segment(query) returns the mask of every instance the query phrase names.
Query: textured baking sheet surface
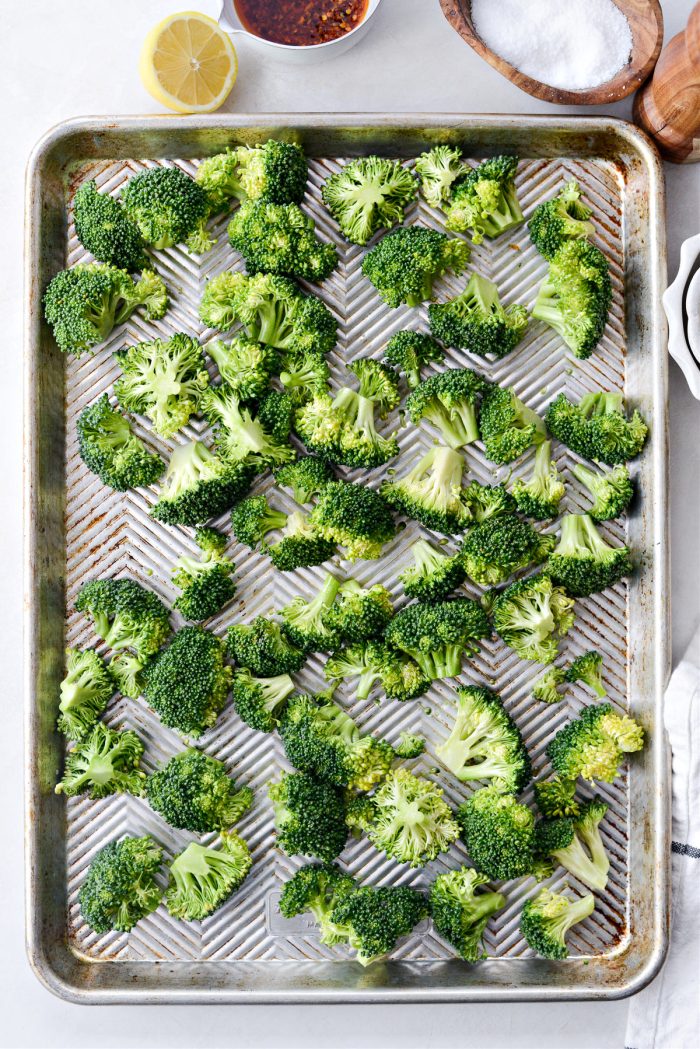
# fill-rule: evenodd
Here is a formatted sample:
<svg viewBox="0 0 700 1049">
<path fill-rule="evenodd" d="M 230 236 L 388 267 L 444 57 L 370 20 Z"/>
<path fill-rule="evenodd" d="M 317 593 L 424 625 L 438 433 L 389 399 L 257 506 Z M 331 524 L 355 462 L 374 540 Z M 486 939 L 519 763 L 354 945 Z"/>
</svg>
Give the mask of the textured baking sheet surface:
<svg viewBox="0 0 700 1049">
<path fill-rule="evenodd" d="M 240 721 L 229 701 L 214 727 L 196 743 L 207 753 L 223 761 L 236 779 L 255 788 L 256 802 L 237 827 L 252 849 L 254 865 L 245 885 L 216 913 L 201 923 L 176 922 L 162 906 L 127 934 L 95 935 L 80 918 L 77 893 L 90 861 L 107 842 L 122 835 L 151 833 L 170 858 L 196 836 L 170 828 L 144 801 L 124 794 L 95 802 L 82 798 L 68 800 L 67 850 L 70 944 L 89 959 L 147 961 L 342 959 L 345 950 L 319 945 L 312 922 L 282 919 L 276 908 L 281 884 L 300 863 L 277 851 L 266 785 L 286 763 L 279 738 L 255 732 Z M 170 580 L 171 566 L 181 553 L 194 550 L 193 530 L 162 525 L 149 516 L 156 490 L 114 493 L 84 468 L 78 453 L 74 422 L 82 409 L 111 387 L 120 372 L 111 354 L 136 341 L 181 330 L 199 336 L 204 344 L 218 336 L 199 322 L 198 306 L 205 280 L 225 269 L 243 266 L 227 243 L 225 218 L 217 224 L 218 245 L 200 260 L 177 248 L 157 253 L 157 267 L 168 284 L 172 303 L 164 320 L 149 325 L 137 313 L 92 357 L 66 361 L 66 560 L 67 645 L 100 645 L 89 624 L 72 609 L 81 583 L 96 576 L 132 576 L 171 604 L 177 593 Z M 522 160 L 518 173 L 519 197 L 526 216 L 570 177 L 576 178 L 594 212 L 596 241 L 610 259 L 614 299 L 604 338 L 591 360 L 575 362 L 552 331 L 532 322 L 521 344 L 506 359 L 495 363 L 450 350 L 444 365 L 474 367 L 501 384 L 512 384 L 527 404 L 540 412 L 561 390 L 576 398 L 595 388 L 625 390 L 624 264 L 622 227 L 624 178 L 612 160 Z M 498 690 L 523 733 L 538 778 L 549 772 L 544 749 L 554 732 L 593 697 L 586 689 L 573 685 L 566 701 L 553 708 L 530 700 L 530 689 L 543 668 L 521 660 L 496 638 L 485 643 L 457 680 L 437 682 L 423 699 L 403 704 L 383 700 L 354 701 L 351 683 L 335 695 L 364 729 L 396 742 L 402 729 L 426 736 L 427 750 L 410 768 L 441 783 L 448 801 L 457 806 L 471 791 L 438 766 L 433 749 L 449 732 L 457 684 L 483 683 Z M 326 301 L 339 320 L 339 342 L 330 359 L 334 386 L 343 381 L 343 362 L 361 354 L 379 357 L 390 334 L 405 327 L 427 330 L 427 307 L 388 309 L 360 271 L 364 250 L 344 243 L 320 201 L 320 184 L 343 160 L 312 159 L 305 207 L 315 220 L 320 236 L 339 246 L 340 265 L 322 287 L 307 286 Z M 287 574 L 276 571 L 264 557 L 231 540 L 238 590 L 234 603 L 206 625 L 222 638 L 229 624 L 280 609 L 295 595 L 313 596 L 326 569 L 388 586 L 399 608 L 405 601 L 398 579 L 412 539 L 424 529 L 410 521 L 377 561 L 340 562 Z M 613 785 L 597 788 L 611 807 L 602 829 L 611 860 L 610 880 L 594 911 L 569 937 L 573 956 L 609 955 L 627 936 L 628 779 L 624 772 Z M 610 701 L 623 709 L 628 703 L 628 586 L 623 582 L 611 591 L 576 602 L 576 625 L 561 647 L 567 661 L 593 646 L 604 653 L 604 676 Z M 546 267 L 522 228 L 473 249 L 471 266 L 497 281 L 503 302 L 531 305 Z M 421 871 L 398 865 L 360 839 L 344 850 L 339 862 L 365 883 L 427 885 L 436 873 L 469 861 L 461 843 Z M 146 745 L 145 766 L 148 772 L 183 748 L 177 733 L 163 727 L 144 701 L 114 698 L 105 714 L 107 724 L 135 729 Z M 532 956 L 517 929 L 522 900 L 538 890 L 533 879 L 505 885 L 508 907 L 491 921 L 485 936 L 486 952 L 495 958 Z M 400 457 L 372 473 L 339 471 L 378 484 L 389 468 L 401 475 L 437 435 L 429 426 L 408 426 L 396 412 L 386 423 L 386 433 L 399 424 Z M 398 959 L 446 959 L 455 954 L 426 921 L 392 955 Z M 133 161 L 91 163 L 72 184 L 94 176 L 100 188 L 116 194 L 131 175 L 158 162 Z M 588 501 L 569 471 L 576 457 L 557 444 L 554 455 L 568 485 L 563 510 L 584 511 Z M 175 443 L 209 435 L 205 421 L 197 418 L 171 442 L 154 439 L 145 420 L 136 420 L 136 431 L 167 458 Z M 474 444 L 466 449 L 467 480 L 508 480 L 510 468 L 495 468 Z M 300 690 L 323 688 L 322 657 L 312 656 L 296 680 Z M 409 210 L 406 219 L 441 228 L 440 216 L 421 201 Z M 71 265 L 87 259 L 69 224 L 66 262 Z M 446 278 L 435 285 L 440 301 L 463 287 L 465 278 Z M 602 532 L 617 543 L 626 540 L 626 522 L 604 524 Z M 287 492 L 275 490 L 274 499 L 282 509 L 295 508 Z M 531 455 L 516 463 L 512 475 L 528 474 Z M 561 868 L 547 884 L 561 888 L 567 879 Z M 270 474 L 258 479 L 254 492 L 273 487 Z M 167 161 L 193 174 L 197 161 Z M 478 597 L 482 590 L 469 583 L 459 592 Z M 228 514 L 217 523 L 230 533 Z"/>
</svg>

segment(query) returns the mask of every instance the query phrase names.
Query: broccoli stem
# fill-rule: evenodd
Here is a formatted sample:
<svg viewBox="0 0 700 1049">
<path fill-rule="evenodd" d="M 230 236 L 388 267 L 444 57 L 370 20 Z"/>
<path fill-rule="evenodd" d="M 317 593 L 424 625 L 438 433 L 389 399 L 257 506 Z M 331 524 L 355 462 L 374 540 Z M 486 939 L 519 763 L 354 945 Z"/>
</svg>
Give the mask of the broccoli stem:
<svg viewBox="0 0 700 1049">
<path fill-rule="evenodd" d="M 428 576 L 441 569 L 444 559 L 443 555 L 437 552 L 427 540 L 420 538 L 412 545 L 411 550 L 415 563 L 415 573 L 424 576 Z"/>
</svg>

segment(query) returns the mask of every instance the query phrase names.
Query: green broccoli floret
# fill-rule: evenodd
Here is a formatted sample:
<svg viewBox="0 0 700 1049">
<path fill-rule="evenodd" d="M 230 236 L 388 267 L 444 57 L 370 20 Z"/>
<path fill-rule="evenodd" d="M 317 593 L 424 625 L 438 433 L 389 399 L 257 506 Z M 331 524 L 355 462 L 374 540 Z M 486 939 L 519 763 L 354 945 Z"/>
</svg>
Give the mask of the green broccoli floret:
<svg viewBox="0 0 700 1049">
<path fill-rule="evenodd" d="M 254 677 L 250 670 L 242 668 L 234 672 L 232 691 L 234 706 L 239 717 L 248 725 L 258 731 L 271 732 L 275 730 L 282 707 L 288 697 L 294 690 L 294 681 L 285 673 L 269 677 Z"/>
<path fill-rule="evenodd" d="M 590 516 L 586 515 L 567 514 L 562 518 L 559 542 L 550 554 L 545 568 L 556 584 L 562 586 L 572 597 L 584 597 L 613 585 L 633 571 L 629 548 L 611 546 L 602 538 Z"/>
<path fill-rule="evenodd" d="M 426 419 L 435 426 L 448 446 L 453 449 L 459 449 L 478 440 L 477 409 L 479 398 L 488 385 L 483 378 L 470 370 L 464 369 L 450 369 L 432 376 L 421 383 L 408 397 L 406 405 L 413 423 Z"/>
<path fill-rule="evenodd" d="M 326 862 L 332 861 L 343 850 L 348 836 L 348 828 L 345 821 L 346 807 L 344 794 L 341 789 L 300 772 L 283 773 L 279 781 L 268 786 L 268 795 L 273 805 L 275 826 L 277 831 L 277 843 L 289 856 L 300 855 L 318 858 Z"/>
<path fill-rule="evenodd" d="M 492 622 L 501 639 L 523 659 L 530 660 L 545 664 L 550 663 L 556 658 L 559 638 L 565 636 L 574 624 L 574 602 L 562 588 L 554 586 L 548 575 L 540 573 L 512 584 L 496 597 L 492 607 Z"/>
<path fill-rule="evenodd" d="M 476 892 L 477 887 L 485 884 L 489 879 L 471 868 L 462 867 L 439 875 L 431 885 L 429 897 L 432 919 L 438 933 L 453 946 L 465 961 L 475 962 L 484 957 L 481 940 L 485 927 L 492 915 L 503 909 L 507 901 L 503 894 L 492 891 Z"/>
<path fill-rule="evenodd" d="M 490 628 L 486 614 L 478 603 L 465 597 L 426 604 L 419 603 L 407 606 L 398 612 L 388 625 L 385 635 L 387 642 L 405 653 L 418 664 L 425 676 L 431 680 L 457 676 L 460 672 L 463 656 L 472 657 L 478 650 L 477 641 L 490 636 Z"/>
<path fill-rule="evenodd" d="M 145 698 L 164 724 L 186 735 L 199 736 L 215 723 L 231 687 L 232 669 L 224 664 L 224 643 L 211 633 L 198 626 L 188 626 L 177 632 L 168 646 L 146 665 L 143 672 Z"/>
<path fill-rule="evenodd" d="M 533 865 L 535 850 L 535 820 L 530 808 L 518 802 L 513 794 L 502 794 L 493 786 L 477 789 L 458 810 L 457 815 L 468 852 L 476 867 L 490 878 L 498 880 L 510 880 L 529 873 Z"/>
<path fill-rule="evenodd" d="M 614 519 L 624 513 L 634 496 L 634 486 L 627 468 L 621 464 L 608 469 L 603 467 L 596 471 L 589 468 L 582 464 L 575 464 L 572 469 L 574 476 L 582 483 L 595 501 L 588 511 L 590 517 L 597 522 Z"/>
<path fill-rule="evenodd" d="M 340 587 L 340 582 L 333 574 L 328 574 L 315 597 L 308 601 L 300 595 L 295 596 L 280 612 L 283 622 L 283 629 L 290 641 L 305 653 L 331 651 L 340 644 L 340 632 L 327 626 L 325 614 L 332 606 Z"/>
<path fill-rule="evenodd" d="M 209 209 L 212 214 L 228 210 L 233 201 L 247 199 L 241 184 L 239 170 L 239 158 L 240 148 L 232 150 L 227 148 L 224 152 L 204 159 L 199 165 L 195 174 L 195 180 L 205 192 L 209 203 Z"/>
<path fill-rule="evenodd" d="M 300 670 L 306 660 L 306 655 L 293 644 L 283 632 L 280 624 L 258 615 L 251 624 L 235 624 L 229 628 L 227 635 L 227 646 L 229 654 L 239 667 L 245 667 L 254 674 L 264 678 L 268 678 L 295 673 Z"/>
<path fill-rule="evenodd" d="M 355 723 L 346 712 L 327 698 L 301 694 L 291 697 L 279 722 L 279 731 L 289 761 L 299 770 L 316 776 L 328 782 L 365 791 L 370 790 L 385 777 L 394 758 L 393 748 L 386 742 L 367 735 L 361 735 Z"/>
<path fill-rule="evenodd" d="M 343 872 L 334 864 L 308 864 L 299 869 L 284 885 L 279 902 L 280 912 L 287 920 L 306 912 L 311 914 L 319 928 L 321 943 L 331 946 L 345 941 L 347 937 L 345 929 L 331 920 L 331 914 L 336 904 L 348 894 L 356 891 L 356 884 L 353 878 Z"/>
<path fill-rule="evenodd" d="M 466 579 L 466 572 L 460 555 L 448 555 L 432 546 L 427 540 L 420 538 L 411 543 L 410 551 L 413 557 L 413 564 L 400 575 L 400 580 L 407 595 L 419 601 L 433 601 L 448 597 Z"/>
<path fill-rule="evenodd" d="M 579 716 L 560 729 L 547 746 L 546 751 L 554 769 L 562 778 L 574 781 L 580 776 L 590 781 L 613 782 L 618 773 L 620 764 L 625 754 L 641 750 L 644 743 L 644 732 L 641 726 L 630 716 L 616 714 L 609 703 L 586 706 Z"/>
<path fill-rule="evenodd" d="M 291 354 L 279 351 L 278 355 L 279 377 L 280 382 L 292 399 L 294 404 L 298 406 L 302 405 L 318 394 L 328 393 L 328 383 L 330 376 L 330 371 L 324 354 L 320 352 L 314 352 L 308 351 L 303 354 Z"/>
<path fill-rule="evenodd" d="M 518 728 L 503 706 L 499 696 L 488 689 L 476 686 L 457 688 L 457 711 L 454 724 L 446 741 L 435 748 L 436 757 L 462 782 L 489 780 L 496 790 L 502 793 L 520 793 L 531 779 L 531 763 Z"/>
<path fill-rule="evenodd" d="M 352 677 L 359 678 L 354 690 L 355 699 L 366 700 L 375 682 L 381 684 L 388 698 L 405 701 L 416 698 L 426 692 L 430 683 L 416 663 L 379 641 L 368 641 L 351 645 L 332 655 L 325 664 L 324 673 L 328 680 L 339 682 Z"/>
<path fill-rule="evenodd" d="M 209 250 L 215 242 L 206 230 L 206 222 L 210 212 L 209 200 L 202 186 L 183 171 L 174 167 L 161 167 L 144 170 L 131 178 L 122 191 L 121 200 L 127 216 L 137 225 L 145 242 L 157 249 L 165 249 L 184 242 L 189 251 L 199 255 Z"/>
<path fill-rule="evenodd" d="M 359 558 L 373 560 L 381 556 L 384 545 L 392 540 L 396 533 L 396 527 L 387 502 L 380 494 L 367 486 L 343 481 L 334 481 L 325 485 L 309 518 L 312 527 L 323 537 L 345 548 L 345 557 L 351 561 Z"/>
<path fill-rule="evenodd" d="M 526 901 L 521 914 L 520 929 L 529 946 L 543 957 L 557 960 L 565 958 L 569 955 L 565 940 L 568 930 L 587 917 L 593 912 L 595 904 L 594 895 L 588 894 L 573 901 L 561 894 L 543 888 L 534 899 Z"/>
<path fill-rule="evenodd" d="M 273 564 L 279 571 L 292 571 L 299 568 L 319 565 L 332 558 L 337 551 L 335 543 L 321 536 L 304 513 L 295 512 L 287 516 L 280 540 L 271 545 L 264 544 L 264 549 L 268 553 Z"/>
<path fill-rule="evenodd" d="M 265 425 L 260 409 L 255 417 L 252 412 L 231 389 L 223 385 L 208 388 L 201 400 L 201 410 L 215 427 L 215 442 L 217 450 L 224 460 L 233 463 L 243 462 L 261 469 L 266 466 L 284 463 L 293 458 L 295 453 L 288 440 L 288 434 L 280 438 L 273 433 L 274 425 Z"/>
<path fill-rule="evenodd" d="M 119 841 L 112 841 L 100 850 L 92 862 L 78 894 L 78 900 L 82 916 L 92 930 L 99 934 L 111 931 L 129 932 L 138 921 L 154 911 L 160 903 L 162 891 L 154 879 L 162 860 L 162 850 L 148 834 L 141 838 L 127 837 Z"/>
<path fill-rule="evenodd" d="M 578 359 L 588 359 L 603 335 L 612 298 L 612 290 L 607 259 L 599 249 L 585 240 L 571 240 L 564 243 L 551 260 L 548 273 L 539 290 L 532 311 L 533 319 L 542 321 L 557 332 Z"/>
<path fill-rule="evenodd" d="M 561 669 L 557 667 L 549 667 L 533 686 L 532 691 L 532 695 L 533 699 L 550 704 L 558 703 L 566 697 L 566 689 L 562 692 L 559 691 L 559 686 L 565 682 L 565 672 Z"/>
<path fill-rule="evenodd" d="M 397 758 L 408 760 L 414 759 L 423 754 L 426 748 L 426 743 L 423 738 L 405 731 L 400 734 L 399 742 L 394 749 Z"/>
<path fill-rule="evenodd" d="M 298 354 L 313 352 L 327 353 L 335 346 L 337 338 L 337 321 L 322 301 L 314 296 L 304 294 L 294 282 L 286 278 L 270 274 L 251 276 L 238 272 L 225 271 L 207 282 L 200 306 L 200 317 L 209 327 L 224 331 L 230 329 L 236 321 L 241 322 L 249 338 L 276 349 Z"/>
<path fill-rule="evenodd" d="M 417 306 L 433 297 L 433 282 L 449 270 L 459 275 L 465 268 L 470 256 L 470 248 L 466 241 L 448 237 L 444 234 L 432 229 L 414 225 L 393 230 L 385 235 L 365 256 L 362 263 L 362 272 L 374 286 L 384 301 L 391 307 L 397 307 L 404 303 L 410 306 Z"/>
<path fill-rule="evenodd" d="M 465 462 L 457 450 L 437 445 L 431 448 L 403 478 L 384 482 L 379 490 L 388 503 L 405 516 L 418 520 L 428 528 L 447 534 L 453 534 L 461 531 L 471 522 L 471 514 L 465 500 L 465 490 L 461 487 Z"/>
<path fill-rule="evenodd" d="M 320 281 L 328 277 L 337 264 L 337 252 L 334 245 L 321 242 L 316 235 L 313 219 L 308 216 L 295 204 L 275 204 L 259 201 L 251 201 L 242 205 L 228 225 L 228 235 L 231 246 L 243 256 L 248 274 L 269 273 L 313 281 Z"/>
<path fill-rule="evenodd" d="M 493 586 L 503 582 L 516 572 L 532 564 L 538 564 L 545 560 L 555 545 L 555 538 L 538 532 L 528 523 L 512 514 L 490 518 L 472 528 L 465 539 L 460 555 L 467 574 L 477 584 Z"/>
<path fill-rule="evenodd" d="M 591 650 L 573 660 L 565 673 L 565 680 L 570 683 L 581 681 L 590 687 L 599 698 L 604 698 L 607 694 L 602 678 L 602 656 L 598 651 Z"/>
<path fill-rule="evenodd" d="M 227 540 L 225 536 L 210 528 L 201 528 L 196 531 L 196 541 L 202 554 L 198 557 L 182 555 L 173 567 L 172 581 L 183 591 L 173 606 L 189 621 L 200 622 L 217 614 L 235 595 L 236 587 L 231 577 L 235 566 L 223 553 Z"/>
<path fill-rule="evenodd" d="M 480 417 L 480 428 L 486 456 L 492 461 L 500 465 L 508 464 L 524 453 L 529 446 L 542 444 L 546 437 L 545 423 L 538 415 L 519 400 L 512 389 L 506 389 L 496 386 L 491 386 L 485 391 L 482 403 Z"/>
<path fill-rule="evenodd" d="M 385 957 L 393 948 L 399 939 L 409 934 L 418 923 L 428 915 L 428 905 L 424 895 L 417 890 L 407 886 L 392 886 L 378 888 L 365 886 L 343 896 L 335 905 L 331 914 L 331 922 L 344 929 L 344 937 L 350 947 L 356 951 L 355 960 L 365 967 Z"/>
<path fill-rule="evenodd" d="M 470 232 L 474 244 L 482 243 L 484 237 L 496 238 L 508 230 L 520 225 L 524 219 L 516 194 L 514 179 L 518 164 L 518 157 L 501 155 L 487 160 L 458 178 L 453 184 L 446 208 L 446 227 L 457 232 Z"/>
<path fill-rule="evenodd" d="M 156 653 L 171 633 L 168 610 L 156 595 L 131 579 L 90 580 L 82 586 L 75 603 L 76 609 L 90 617 L 95 631 L 112 650 L 132 649 L 141 661 Z"/>
<path fill-rule="evenodd" d="M 423 153 L 416 159 L 415 167 L 420 180 L 420 192 L 430 206 L 436 208 L 442 208 L 449 199 L 453 184 L 457 178 L 464 174 L 465 166 L 459 150 L 447 145 L 439 145 L 430 150 Z"/>
<path fill-rule="evenodd" d="M 534 784 L 535 801 L 544 819 L 552 819 L 562 817 L 578 817 L 580 810 L 579 804 L 575 797 L 576 781 L 554 776 L 551 780 L 538 782 Z"/>
<path fill-rule="evenodd" d="M 79 356 L 105 340 L 116 326 L 125 322 L 139 306 L 143 306 L 146 320 L 158 320 L 165 314 L 168 303 L 167 291 L 161 278 L 152 271 L 145 271 L 135 284 L 128 272 L 109 265 L 98 263 L 86 263 L 59 272 L 50 282 L 44 296 L 45 317 L 52 329 L 55 340 L 61 351 Z"/>
<path fill-rule="evenodd" d="M 517 508 L 513 498 L 503 485 L 484 485 L 472 480 L 465 490 L 465 501 L 475 524 L 479 524 L 494 517 L 514 514 Z"/>
<path fill-rule="evenodd" d="M 322 199 L 337 222 L 343 235 L 354 244 L 364 245 L 381 228 L 389 229 L 403 221 L 405 208 L 416 198 L 416 183 L 412 174 L 397 161 L 373 156 L 354 159 L 328 178 L 322 186 Z"/>
<path fill-rule="evenodd" d="M 241 501 L 232 509 L 231 520 L 233 532 L 237 540 L 253 549 L 257 548 L 269 532 L 282 529 L 286 523 L 288 515 L 282 511 L 277 511 L 271 508 L 266 497 L 262 495 L 254 495 Z"/>
<path fill-rule="evenodd" d="M 535 247 L 548 260 L 552 260 L 561 247 L 570 240 L 587 239 L 593 235 L 594 227 L 590 221 L 591 209 L 582 203 L 580 189 L 577 182 L 571 179 L 563 188 L 557 196 L 538 205 L 535 209 L 528 223 L 528 231 Z"/>
<path fill-rule="evenodd" d="M 198 833 L 219 832 L 235 824 L 253 803 L 253 791 L 248 787 L 238 788 L 233 778 L 229 777 L 222 762 L 191 748 L 177 754 L 147 779 L 146 794 L 149 804 L 170 826 Z"/>
<path fill-rule="evenodd" d="M 581 457 L 604 463 L 609 466 L 621 464 L 637 456 L 643 448 L 649 430 L 639 411 L 635 409 L 630 419 L 625 414 L 624 400 L 621 394 L 598 392 L 585 395 L 577 405 L 568 400 L 564 394 L 560 394 L 550 405 L 546 414 L 546 424 L 551 434 Z"/>
<path fill-rule="evenodd" d="M 536 449 L 532 474 L 527 481 L 520 479 L 516 480 L 512 489 L 512 494 L 520 512 L 537 520 L 547 520 L 557 516 L 560 502 L 565 492 L 565 487 L 561 480 L 555 463 L 551 457 L 551 441 L 545 440 Z"/>
<path fill-rule="evenodd" d="M 97 652 L 91 649 L 83 651 L 70 648 L 66 650 L 66 674 L 60 685 L 59 716 L 57 726 L 60 731 L 73 741 L 81 740 L 91 728 L 105 709 L 115 690 L 113 681 L 104 662 Z"/>
<path fill-rule="evenodd" d="M 144 250 L 144 243 L 137 225 L 131 221 L 117 200 L 107 193 L 99 193 L 94 179 L 81 184 L 75 195 L 73 208 L 76 235 L 83 247 L 99 261 L 130 272 L 137 272 L 152 266 Z"/>
<path fill-rule="evenodd" d="M 115 687 L 124 697 L 137 698 L 141 695 L 143 686 L 142 673 L 144 663 L 128 651 L 122 651 L 112 658 L 108 666 L 109 673 Z"/>
<path fill-rule="evenodd" d="M 459 837 L 460 829 L 443 797 L 443 789 L 428 779 L 423 779 L 401 767 L 390 771 L 372 796 L 373 817 L 367 828 L 367 834 L 374 847 L 400 863 L 406 863 L 413 867 L 421 867 L 449 849 L 452 843 Z"/>
<path fill-rule="evenodd" d="M 107 394 L 103 394 L 97 401 L 83 409 L 76 423 L 80 455 L 87 468 L 105 484 L 117 491 L 125 491 L 130 488 L 149 485 L 155 482 L 164 470 L 164 463 L 158 455 L 150 453 L 142 440 L 134 434 L 128 421 L 120 412 L 110 406 Z"/>
<path fill-rule="evenodd" d="M 218 340 L 211 341 L 206 348 L 208 354 L 214 361 L 221 377 L 229 390 L 242 401 L 257 399 L 263 395 L 269 386 L 270 378 L 276 366 L 276 356 L 270 348 L 242 335 L 234 338 L 228 343 Z"/>
<path fill-rule="evenodd" d="M 520 305 L 512 305 L 506 309 L 501 304 L 496 284 L 478 273 L 473 273 L 463 292 L 445 303 L 433 304 L 429 307 L 429 319 L 432 334 L 446 345 L 459 349 L 464 349 L 483 357 L 492 356 L 500 359 L 510 353 L 521 340 L 526 330 L 528 318 L 527 309 Z"/>
<path fill-rule="evenodd" d="M 301 146 L 293 142 L 282 142 L 270 139 L 265 143 L 251 147 L 241 147 L 237 150 L 238 178 L 243 193 L 248 199 L 268 201 L 275 204 L 300 203 L 304 196 L 308 174 L 306 157 Z"/>
<path fill-rule="evenodd" d="M 382 634 L 393 615 L 393 607 L 389 591 L 381 583 L 364 587 L 351 578 L 340 583 L 333 603 L 322 608 L 321 616 L 324 627 L 340 637 L 344 643 L 362 642 L 376 637 Z"/>
<path fill-rule="evenodd" d="M 578 818 L 560 817 L 544 820 L 537 825 L 536 832 L 537 852 L 553 859 L 589 888 L 601 892 L 605 890 L 608 880 L 609 860 L 600 835 L 599 825 L 609 806 L 598 798 L 581 806 Z"/>
<path fill-rule="evenodd" d="M 127 792 L 137 795 L 143 794 L 143 783 L 147 776 L 140 769 L 140 761 L 144 748 L 138 736 L 132 731 L 114 731 L 99 721 L 67 756 L 63 775 L 54 792 L 71 797 L 88 792 L 92 799 L 99 799 L 115 793 Z"/>
<path fill-rule="evenodd" d="M 313 498 L 319 494 L 325 485 L 335 479 L 335 475 L 330 465 L 323 459 L 312 456 L 304 456 L 294 462 L 286 464 L 275 471 L 275 480 L 277 484 L 291 489 L 293 497 L 298 503 L 306 504 L 312 502 Z"/>
<path fill-rule="evenodd" d="M 216 849 L 193 842 L 182 852 L 175 857 L 169 867 L 170 880 L 163 900 L 171 916 L 187 921 L 202 920 L 218 909 L 243 883 L 252 865 L 252 859 L 248 846 L 242 838 L 235 833 L 221 833 L 221 849 Z"/>
<path fill-rule="evenodd" d="M 248 490 L 256 474 L 256 465 L 251 461 L 225 462 L 217 456 L 200 441 L 194 441 L 176 447 L 170 460 L 159 498 L 151 510 L 151 514 L 155 519 L 168 524 L 198 525 L 218 516 L 233 506 Z"/>
<path fill-rule="evenodd" d="M 419 386 L 421 379 L 421 368 L 431 362 L 440 362 L 444 360 L 444 350 L 436 341 L 427 334 L 406 330 L 394 333 L 387 344 L 384 355 L 387 362 L 395 367 L 405 375 L 409 388 L 414 389 Z"/>
</svg>

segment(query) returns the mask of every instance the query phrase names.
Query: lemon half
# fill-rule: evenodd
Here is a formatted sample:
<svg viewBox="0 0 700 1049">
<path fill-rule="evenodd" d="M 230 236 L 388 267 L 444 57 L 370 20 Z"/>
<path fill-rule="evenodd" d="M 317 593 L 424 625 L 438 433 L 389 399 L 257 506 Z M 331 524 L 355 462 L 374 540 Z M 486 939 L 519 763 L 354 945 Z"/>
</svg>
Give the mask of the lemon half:
<svg viewBox="0 0 700 1049">
<path fill-rule="evenodd" d="M 236 80 L 238 68 L 237 55 L 230 38 L 212 18 L 197 12 L 188 11 L 169 16 L 154 27 L 145 39 L 140 58 L 140 74 L 144 86 L 153 98 L 166 107 L 180 113 L 197 113 L 210 112 L 219 108 L 227 98 Z"/>
</svg>

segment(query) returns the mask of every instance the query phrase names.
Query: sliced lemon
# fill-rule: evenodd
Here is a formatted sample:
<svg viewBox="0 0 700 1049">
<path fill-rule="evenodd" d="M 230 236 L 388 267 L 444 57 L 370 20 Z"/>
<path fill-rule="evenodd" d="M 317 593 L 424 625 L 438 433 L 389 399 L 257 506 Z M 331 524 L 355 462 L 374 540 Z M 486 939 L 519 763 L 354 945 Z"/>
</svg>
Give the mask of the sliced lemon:
<svg viewBox="0 0 700 1049">
<path fill-rule="evenodd" d="M 140 58 L 140 74 L 144 86 L 153 98 L 166 107 L 180 113 L 198 113 L 216 111 L 227 98 L 236 80 L 238 68 L 237 55 L 230 38 L 212 18 L 197 12 L 188 11 L 169 16 L 154 27 L 145 39 Z"/>
</svg>

